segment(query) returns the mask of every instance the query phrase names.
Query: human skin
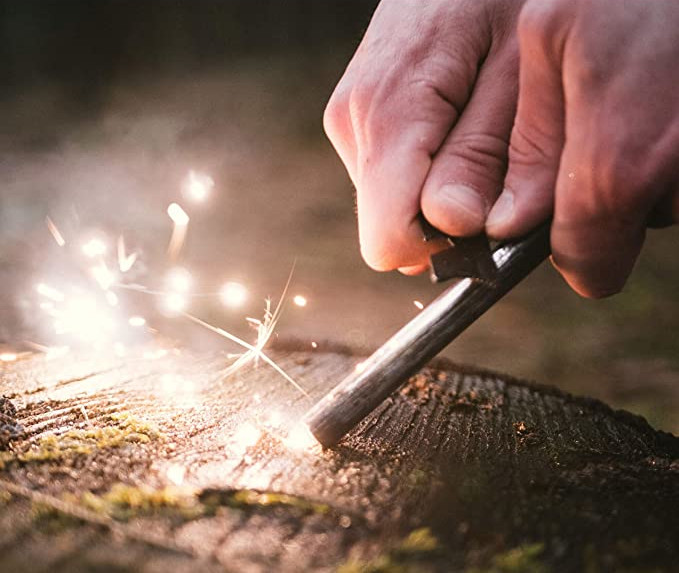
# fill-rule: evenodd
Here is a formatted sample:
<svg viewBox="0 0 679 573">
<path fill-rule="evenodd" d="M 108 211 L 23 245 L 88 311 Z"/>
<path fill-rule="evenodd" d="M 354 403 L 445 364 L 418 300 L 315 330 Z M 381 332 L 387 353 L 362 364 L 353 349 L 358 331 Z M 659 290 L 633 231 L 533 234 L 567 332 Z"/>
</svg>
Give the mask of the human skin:
<svg viewBox="0 0 679 573">
<path fill-rule="evenodd" d="M 667 224 L 679 220 L 679 27 L 679 2 L 674 0 L 383 0 L 325 111 L 324 125 L 356 188 L 360 244 L 364 260 L 377 271 L 398 268 L 409 275 L 425 270 L 429 252 L 439 247 L 422 243 L 416 216 L 420 210 L 433 225 L 451 235 L 474 235 L 484 230 L 498 240 L 520 236 L 552 215 L 551 244 L 554 264 L 574 290 L 587 297 L 604 297 L 621 290 L 641 249 L 648 223 Z"/>
</svg>

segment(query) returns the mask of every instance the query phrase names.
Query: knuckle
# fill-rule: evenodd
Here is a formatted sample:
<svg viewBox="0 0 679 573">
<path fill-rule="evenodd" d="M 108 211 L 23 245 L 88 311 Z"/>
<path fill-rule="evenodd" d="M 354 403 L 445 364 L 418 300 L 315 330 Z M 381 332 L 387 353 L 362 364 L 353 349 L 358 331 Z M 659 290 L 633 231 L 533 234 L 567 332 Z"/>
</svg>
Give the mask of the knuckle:
<svg viewBox="0 0 679 573">
<path fill-rule="evenodd" d="M 508 157 L 508 143 L 505 138 L 487 133 L 471 134 L 451 140 L 450 144 L 443 149 L 440 155 L 436 157 L 435 165 L 444 164 L 452 158 L 460 159 L 464 164 L 465 169 L 470 171 L 474 174 L 495 180 L 501 178 L 506 170 Z"/>
</svg>

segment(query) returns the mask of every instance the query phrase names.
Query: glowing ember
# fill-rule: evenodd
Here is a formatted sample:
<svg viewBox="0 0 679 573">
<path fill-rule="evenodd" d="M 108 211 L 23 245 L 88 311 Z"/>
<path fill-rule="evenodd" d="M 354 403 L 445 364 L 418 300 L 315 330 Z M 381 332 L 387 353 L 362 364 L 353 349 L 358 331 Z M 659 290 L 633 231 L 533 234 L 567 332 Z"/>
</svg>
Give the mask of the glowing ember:
<svg viewBox="0 0 679 573">
<path fill-rule="evenodd" d="M 144 326 L 146 323 L 146 319 L 140 316 L 133 316 L 129 318 L 128 322 L 130 326 L 135 327 L 140 327 Z"/>
<path fill-rule="evenodd" d="M 175 293 L 185 293 L 189 291 L 192 285 L 193 279 L 191 273 L 186 269 L 179 267 L 174 267 L 168 271 L 165 280 L 166 286 L 169 291 L 173 291 Z"/>
<path fill-rule="evenodd" d="M 17 354 L 12 352 L 2 352 L 4 353 L 0 353 L 0 361 L 5 362 L 12 362 L 17 360 Z"/>
<path fill-rule="evenodd" d="M 295 450 L 308 450 L 318 445 L 318 443 L 306 424 L 300 423 L 292 428 L 287 436 L 284 440 L 284 444 L 290 449 Z"/>
<path fill-rule="evenodd" d="M 99 256 L 103 256 L 107 250 L 107 246 L 101 239 L 97 238 L 92 238 L 86 242 L 82 246 L 82 251 L 85 256 L 92 258 Z"/>
<path fill-rule="evenodd" d="M 293 301 L 296 306 L 301 307 L 306 307 L 308 303 L 308 302 L 307 298 L 299 294 L 294 296 Z"/>
<path fill-rule="evenodd" d="M 214 186 L 214 180 L 208 175 L 190 170 L 183 183 L 182 188 L 183 195 L 188 199 L 195 202 L 201 202 L 206 200 L 210 192 Z"/>
<path fill-rule="evenodd" d="M 175 225 L 182 227 L 184 227 L 188 225 L 190 219 L 188 215 L 180 205 L 176 203 L 172 203 L 168 206 L 167 211 L 168 215 Z"/>
<path fill-rule="evenodd" d="M 260 429 L 250 422 L 242 423 L 234 434 L 233 433 L 232 439 L 237 449 L 244 450 L 256 444 L 261 437 L 262 433 Z"/>
<path fill-rule="evenodd" d="M 136 252 L 129 255 L 127 255 L 126 250 L 124 238 L 121 235 L 118 239 L 117 247 L 118 263 L 119 268 L 121 273 L 125 273 L 129 271 L 133 266 L 138 256 Z"/>
<path fill-rule="evenodd" d="M 421 310 L 424 308 L 424 304 L 420 301 L 418 300 L 414 300 L 413 302 L 414 306 L 420 310 Z"/>
<path fill-rule="evenodd" d="M 248 295 L 246 287 L 240 283 L 236 282 L 226 282 L 220 290 L 219 294 L 221 302 L 226 306 L 231 307 L 240 307 L 246 302 Z"/>
<path fill-rule="evenodd" d="M 49 231 L 59 247 L 63 247 L 66 243 L 66 242 L 61 233 L 57 227 L 48 215 L 45 220 Z"/>
<path fill-rule="evenodd" d="M 176 315 L 180 313 L 186 309 L 187 304 L 187 300 L 185 296 L 179 293 L 171 293 L 166 295 L 163 301 L 162 307 L 165 312 L 172 315 Z"/>
</svg>

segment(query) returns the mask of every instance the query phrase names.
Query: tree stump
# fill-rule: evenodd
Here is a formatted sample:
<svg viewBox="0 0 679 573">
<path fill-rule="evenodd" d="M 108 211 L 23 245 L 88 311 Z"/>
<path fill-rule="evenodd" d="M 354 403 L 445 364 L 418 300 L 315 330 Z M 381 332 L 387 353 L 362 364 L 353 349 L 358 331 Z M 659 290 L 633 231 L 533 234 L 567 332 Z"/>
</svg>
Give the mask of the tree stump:
<svg viewBox="0 0 679 573">
<path fill-rule="evenodd" d="M 391 397 L 332 451 L 315 446 L 299 448 L 289 433 L 306 410 L 361 360 L 345 352 L 284 348 L 270 352 L 273 359 L 308 391 L 307 398 L 262 362 L 224 378 L 223 372 L 232 360 L 223 354 L 197 354 L 181 349 L 122 358 L 69 355 L 51 360 L 41 355 L 24 356 L 3 366 L 0 390 L 15 405 L 16 415 L 8 408 L 5 423 L 23 433 L 8 437 L 8 449 L 0 452 L 0 571 L 465 571 L 538 571 L 675 570 L 679 557 L 679 438 L 652 429 L 643 419 L 591 400 L 491 373 L 439 362 L 425 369 Z"/>
</svg>

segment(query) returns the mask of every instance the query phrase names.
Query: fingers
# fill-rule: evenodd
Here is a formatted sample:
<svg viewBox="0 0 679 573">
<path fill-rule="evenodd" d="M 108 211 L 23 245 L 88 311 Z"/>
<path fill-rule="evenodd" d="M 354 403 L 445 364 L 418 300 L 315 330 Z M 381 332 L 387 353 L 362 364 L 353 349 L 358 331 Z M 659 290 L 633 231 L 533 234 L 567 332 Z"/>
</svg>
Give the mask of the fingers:
<svg viewBox="0 0 679 573">
<path fill-rule="evenodd" d="M 500 239 L 522 236 L 547 219 L 553 210 L 554 191 L 564 139 L 564 103 L 559 54 L 562 50 L 562 36 L 553 22 L 555 17 L 544 10 L 544 1 L 538 5 L 528 2 L 521 13 L 518 30 L 521 62 L 520 66 L 518 107 L 509 147 L 509 164 L 502 193 L 488 215 L 486 229 L 489 236 Z"/>
<path fill-rule="evenodd" d="M 422 192 L 421 207 L 425 216 L 435 227 L 452 236 L 474 235 L 483 231 L 487 214 L 500 192 L 506 171 L 508 142 L 515 113 L 518 88 L 518 46 L 506 46 L 501 56 L 490 60 L 481 70 L 472 95 L 462 115 L 434 157 Z"/>
</svg>

